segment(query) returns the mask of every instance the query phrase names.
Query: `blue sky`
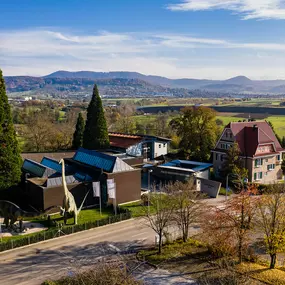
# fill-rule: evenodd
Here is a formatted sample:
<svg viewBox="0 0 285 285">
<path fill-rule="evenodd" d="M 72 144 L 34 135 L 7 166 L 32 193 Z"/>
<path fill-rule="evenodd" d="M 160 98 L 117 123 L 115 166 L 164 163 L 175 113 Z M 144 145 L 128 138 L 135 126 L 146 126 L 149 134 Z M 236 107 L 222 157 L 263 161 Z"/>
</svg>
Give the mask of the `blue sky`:
<svg viewBox="0 0 285 285">
<path fill-rule="evenodd" d="M 4 0 L 1 4 L 0 37 L 0 65 L 5 75 L 45 75 L 57 70 L 76 70 L 113 71 L 117 70 L 134 71 L 176 78 L 184 77 L 197 78 L 224 79 L 242 74 L 253 79 L 285 79 L 285 0 L 89 0 Z"/>
</svg>

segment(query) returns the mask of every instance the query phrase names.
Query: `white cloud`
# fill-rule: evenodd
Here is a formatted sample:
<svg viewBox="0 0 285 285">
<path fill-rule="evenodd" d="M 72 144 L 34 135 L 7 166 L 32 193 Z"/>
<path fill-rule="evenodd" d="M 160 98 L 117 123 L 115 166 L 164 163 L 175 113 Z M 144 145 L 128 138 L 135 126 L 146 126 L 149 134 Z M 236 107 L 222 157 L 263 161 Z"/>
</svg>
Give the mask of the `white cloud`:
<svg viewBox="0 0 285 285">
<path fill-rule="evenodd" d="M 59 31 L 41 30 L 0 31 L 0 65 L 5 75 L 44 75 L 59 70 L 66 70 L 75 71 L 79 70 L 110 71 L 120 70 L 125 71 L 135 71 L 147 74 L 161 75 L 176 78 L 180 77 L 223 78 L 243 74 L 255 78 L 266 77 L 270 78 L 285 77 L 284 71 L 285 59 L 285 43 L 275 43 L 265 42 L 261 43 L 249 42 L 234 42 L 229 40 L 176 34 L 130 33 L 115 33 L 103 32 L 91 34 L 78 34 Z M 266 53 L 266 57 L 259 56 Z"/>
<path fill-rule="evenodd" d="M 253 19 L 285 19 L 285 0 L 185 0 L 177 4 L 170 4 L 166 7 L 170 10 L 175 11 L 189 11 L 210 10 L 214 10 L 221 9 L 233 11 L 241 14 L 244 20 Z"/>
</svg>

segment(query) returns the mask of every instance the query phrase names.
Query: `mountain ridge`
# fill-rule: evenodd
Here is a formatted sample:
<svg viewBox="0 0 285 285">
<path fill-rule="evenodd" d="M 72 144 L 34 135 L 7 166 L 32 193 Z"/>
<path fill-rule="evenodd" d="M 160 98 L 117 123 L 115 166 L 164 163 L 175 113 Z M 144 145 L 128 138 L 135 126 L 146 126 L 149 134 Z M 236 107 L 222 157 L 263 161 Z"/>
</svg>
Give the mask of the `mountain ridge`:
<svg viewBox="0 0 285 285">
<path fill-rule="evenodd" d="M 74 72 L 60 70 L 42 77 L 16 76 L 9 76 L 5 77 L 7 85 L 7 92 L 23 92 L 27 91 L 38 92 L 45 92 L 54 94 L 71 93 L 81 92 L 79 93 L 90 92 L 92 86 L 97 83 L 103 92 L 108 95 L 116 94 L 116 91 L 123 96 L 137 96 L 149 94 L 150 96 L 154 95 L 169 96 L 187 96 L 195 91 L 199 90 L 205 94 L 208 92 L 212 93 L 257 94 L 285 94 L 285 80 L 252 80 L 245 76 L 238 76 L 224 80 L 194 79 L 189 78 L 171 79 L 164 77 L 152 75 L 146 75 L 136 72 L 119 71 L 105 72 L 82 71 Z"/>
</svg>

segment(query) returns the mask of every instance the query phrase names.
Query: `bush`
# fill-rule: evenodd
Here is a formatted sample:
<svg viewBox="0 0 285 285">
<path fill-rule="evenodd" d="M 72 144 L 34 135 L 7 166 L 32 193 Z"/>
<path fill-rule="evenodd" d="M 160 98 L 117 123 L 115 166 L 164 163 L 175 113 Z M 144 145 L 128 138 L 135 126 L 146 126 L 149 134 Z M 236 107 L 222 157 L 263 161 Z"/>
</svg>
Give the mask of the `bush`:
<svg viewBox="0 0 285 285">
<path fill-rule="evenodd" d="M 136 285 L 143 284 L 139 281 L 136 281 L 132 275 L 128 273 L 127 266 L 122 262 L 115 262 L 112 264 L 101 264 L 97 266 L 91 270 L 81 273 L 76 274 L 72 277 L 68 277 L 62 278 L 56 281 L 47 281 L 41 284 L 43 285 L 83 285 L 81 284 L 88 285 Z"/>
<path fill-rule="evenodd" d="M 226 195 L 226 188 L 222 187 L 221 188 L 219 194 L 220 195 Z M 232 190 L 231 189 L 227 192 L 227 196 L 231 196 L 229 195 L 233 194 Z"/>
<path fill-rule="evenodd" d="M 269 185 L 265 184 L 258 184 L 257 187 L 260 194 L 264 194 L 270 192 L 270 190 L 272 186 L 273 185 L 267 184 Z"/>
</svg>

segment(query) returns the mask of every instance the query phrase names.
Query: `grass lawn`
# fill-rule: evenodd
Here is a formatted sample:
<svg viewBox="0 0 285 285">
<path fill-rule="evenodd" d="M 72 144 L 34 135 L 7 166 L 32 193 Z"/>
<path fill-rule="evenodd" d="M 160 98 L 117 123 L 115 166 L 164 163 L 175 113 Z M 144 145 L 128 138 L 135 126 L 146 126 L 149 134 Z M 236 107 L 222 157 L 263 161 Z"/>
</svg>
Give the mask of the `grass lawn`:
<svg viewBox="0 0 285 285">
<path fill-rule="evenodd" d="M 218 113 L 218 117 L 217 115 L 216 119 L 219 119 L 223 121 L 223 126 L 224 126 L 231 122 L 239 122 L 237 121 L 245 119 L 241 117 L 229 116 L 220 116 Z"/>
<path fill-rule="evenodd" d="M 110 207 L 106 208 L 102 208 L 102 215 L 100 215 L 100 213 L 99 209 L 90 209 L 82 210 L 79 215 L 78 220 L 78 224 L 85 224 L 85 223 L 99 220 L 108 218 L 110 216 L 114 215 L 113 211 L 114 210 Z M 25 219 L 32 222 L 39 223 L 43 224 L 44 226 L 48 226 L 48 224 L 47 219 L 41 218 L 43 217 L 39 217 L 37 218 L 29 219 Z M 20 239 L 23 237 L 36 235 L 38 233 L 33 233 L 35 234 L 22 235 L 18 235 L 11 237 L 7 237 L 3 238 L 3 241 Z M 51 216 L 51 220 L 55 221 L 58 223 L 63 224 L 64 222 L 63 217 L 58 214 L 56 214 Z M 74 219 L 70 217 L 67 221 L 67 226 L 74 225 Z M 49 227 L 50 228 L 46 231 L 50 230 L 54 230 L 56 227 L 56 225 L 53 226 Z"/>
<path fill-rule="evenodd" d="M 163 246 L 162 252 L 161 255 L 157 254 L 157 248 L 147 249 L 149 250 L 144 250 L 139 253 L 139 258 L 144 259 L 152 263 L 152 264 L 159 265 L 159 264 L 168 260 L 181 258 L 181 257 L 190 255 L 191 254 L 199 252 L 205 252 L 206 250 L 202 244 L 200 242 L 193 240 L 190 239 L 188 242 L 184 243 L 180 240 L 173 243 L 167 244 Z"/>
<path fill-rule="evenodd" d="M 243 263 L 241 264 L 236 266 L 236 270 L 241 273 L 245 273 L 249 275 L 249 276 L 265 282 L 268 284 L 277 285 L 284 285 L 285 283 L 285 273 L 283 270 L 275 269 L 270 269 L 267 267 L 258 264 L 252 263 Z"/>
<path fill-rule="evenodd" d="M 162 255 L 157 254 L 157 249 L 155 248 L 141 251 L 138 256 L 142 260 L 146 260 L 162 268 L 176 273 L 178 272 L 184 276 L 188 276 L 198 280 L 198 284 L 216 285 L 217 284 L 259 284 L 264 284 L 281 285 L 285 285 L 285 270 L 276 269 L 272 270 L 265 266 L 254 263 L 247 262 L 235 266 L 233 262 L 229 267 L 221 266 L 225 261 L 218 259 L 213 260 L 209 254 L 207 248 L 200 242 L 190 239 L 186 244 L 181 241 L 177 241 L 163 246 Z M 239 278 L 246 281 L 237 283 L 235 281 Z M 222 280 L 228 282 L 222 283 Z"/>
<path fill-rule="evenodd" d="M 280 137 L 283 138 L 281 137 L 285 136 L 285 116 L 269 116 L 266 118 L 264 118 L 268 121 L 272 122 L 273 125 L 275 130 Z M 227 114 L 218 114 L 217 119 L 221 119 L 223 122 L 223 124 L 224 126 L 231 122 L 237 122 L 240 120 L 246 119 L 243 117 L 228 116 Z"/>
<path fill-rule="evenodd" d="M 123 209 L 127 209 L 132 212 L 132 217 L 139 217 L 144 215 L 146 208 L 146 206 L 142 206 L 141 202 L 139 201 L 140 202 L 135 202 L 122 205 L 122 206 L 119 207 Z M 155 212 L 155 210 L 150 204 L 150 212 L 153 213 Z"/>
</svg>

